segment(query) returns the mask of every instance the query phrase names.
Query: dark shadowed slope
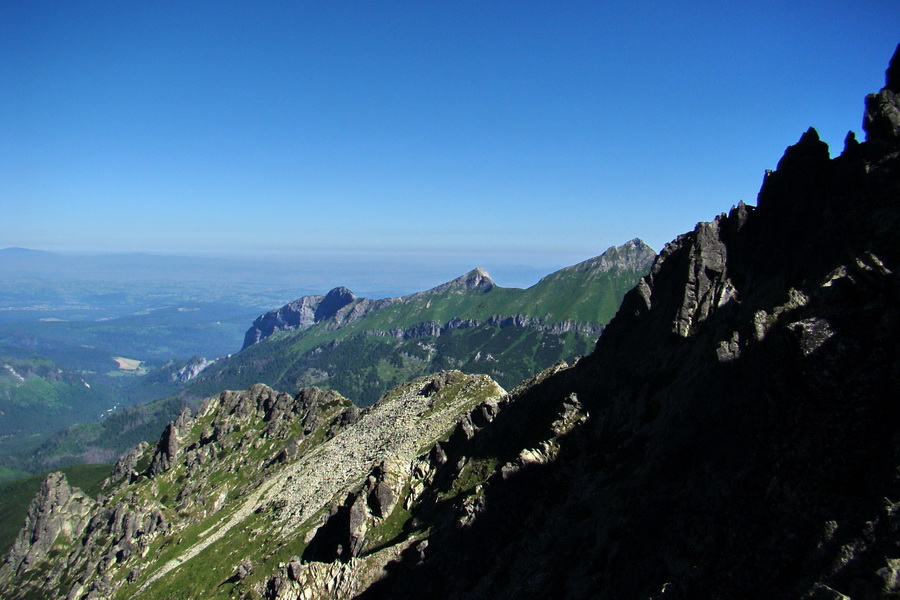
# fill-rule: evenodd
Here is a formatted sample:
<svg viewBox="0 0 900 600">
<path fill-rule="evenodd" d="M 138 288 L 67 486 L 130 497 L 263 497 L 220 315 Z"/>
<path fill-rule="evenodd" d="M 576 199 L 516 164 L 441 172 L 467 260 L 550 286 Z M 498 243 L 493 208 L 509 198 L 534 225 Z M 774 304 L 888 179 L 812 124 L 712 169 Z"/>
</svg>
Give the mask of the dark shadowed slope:
<svg viewBox="0 0 900 600">
<path fill-rule="evenodd" d="M 885 90 L 867 99 L 865 144 L 849 138 L 842 156 L 832 159 L 812 129 L 787 150 L 776 171 L 767 177 L 756 209 L 741 205 L 665 247 L 650 274 L 630 293 L 590 357 L 517 394 L 501 418 L 474 437 L 488 453 L 510 452 L 504 433 L 514 434 L 538 405 L 579 401 L 591 418 L 564 439 L 556 462 L 526 465 L 516 473 L 490 479 L 480 513 L 470 528 L 439 530 L 420 555 L 410 555 L 362 597 L 499 598 L 885 598 L 900 595 L 900 379 L 900 241 L 900 81 L 895 54 Z"/>
</svg>

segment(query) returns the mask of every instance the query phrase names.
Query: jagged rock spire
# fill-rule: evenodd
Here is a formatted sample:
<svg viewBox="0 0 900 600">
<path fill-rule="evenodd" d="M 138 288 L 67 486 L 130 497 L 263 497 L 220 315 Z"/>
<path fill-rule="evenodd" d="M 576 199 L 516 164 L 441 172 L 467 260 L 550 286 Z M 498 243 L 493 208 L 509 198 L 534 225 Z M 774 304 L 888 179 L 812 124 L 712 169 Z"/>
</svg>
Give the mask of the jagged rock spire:
<svg viewBox="0 0 900 600">
<path fill-rule="evenodd" d="M 863 123 L 867 141 L 878 141 L 892 144 L 900 141 L 900 43 L 898 45 L 886 71 L 885 86 L 879 93 L 867 95 L 865 102 L 866 107 Z"/>
<path fill-rule="evenodd" d="M 890 61 L 888 69 L 886 71 L 886 79 L 885 88 L 895 93 L 900 93 L 900 45 L 899 43 Z"/>
</svg>

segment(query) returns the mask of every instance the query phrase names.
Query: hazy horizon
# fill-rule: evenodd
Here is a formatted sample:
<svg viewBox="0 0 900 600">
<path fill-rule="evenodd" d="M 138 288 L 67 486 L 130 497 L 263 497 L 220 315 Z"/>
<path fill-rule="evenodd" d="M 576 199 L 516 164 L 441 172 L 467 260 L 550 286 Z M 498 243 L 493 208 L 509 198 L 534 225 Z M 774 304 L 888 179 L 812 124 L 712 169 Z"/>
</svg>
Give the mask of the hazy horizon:
<svg viewBox="0 0 900 600">
<path fill-rule="evenodd" d="M 359 254 L 352 252 L 291 252 L 250 255 L 239 254 L 90 251 L 59 251 L 36 248 L 0 247 L 0 279 L 29 276 L 59 280 L 148 281 L 248 283 L 284 286 L 298 290 L 297 295 L 323 293 L 337 286 L 347 287 L 359 296 L 378 297 L 402 295 L 429 288 L 453 279 L 477 267 L 485 268 L 497 284 L 503 287 L 529 287 L 548 274 L 601 254 L 607 249 L 590 256 L 577 256 L 564 253 L 548 253 L 530 263 L 521 262 L 513 255 L 479 262 L 475 254 L 444 253 L 432 250 L 414 254 L 404 252 Z M 39 259 L 43 254 L 82 262 L 62 265 L 24 262 L 20 265 L 3 262 L 4 255 L 17 250 L 25 251 L 28 257 Z M 100 263 L 83 262 L 96 258 Z"/>
</svg>

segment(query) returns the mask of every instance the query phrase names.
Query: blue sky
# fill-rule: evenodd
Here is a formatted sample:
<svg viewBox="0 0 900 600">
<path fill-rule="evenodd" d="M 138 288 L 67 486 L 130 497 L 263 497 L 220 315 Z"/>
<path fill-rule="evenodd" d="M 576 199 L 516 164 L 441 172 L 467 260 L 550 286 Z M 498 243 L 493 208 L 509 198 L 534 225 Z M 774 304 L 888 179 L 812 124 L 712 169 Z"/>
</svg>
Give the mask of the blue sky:
<svg viewBox="0 0 900 600">
<path fill-rule="evenodd" d="M 659 250 L 666 241 L 744 200 L 753 204 L 764 172 L 812 125 L 837 154 L 847 130 L 861 131 L 863 96 L 883 86 L 884 69 L 900 37 L 900 2 L 379 2 L 26 2 L 1 0 L 0 15 L 0 246 L 87 251 L 122 251 L 299 256 L 308 251 L 392 256 L 397 262 L 439 256 L 481 265 L 564 265 L 598 254 L 608 247 L 639 236 Z"/>
</svg>

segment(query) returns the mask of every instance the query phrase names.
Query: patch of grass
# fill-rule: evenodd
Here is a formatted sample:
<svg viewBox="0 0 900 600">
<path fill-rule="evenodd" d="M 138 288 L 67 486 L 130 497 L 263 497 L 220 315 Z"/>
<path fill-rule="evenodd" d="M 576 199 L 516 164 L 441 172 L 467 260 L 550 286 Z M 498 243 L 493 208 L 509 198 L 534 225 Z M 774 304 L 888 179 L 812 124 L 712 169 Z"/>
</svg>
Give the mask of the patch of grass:
<svg viewBox="0 0 900 600">
<path fill-rule="evenodd" d="M 373 552 L 398 542 L 405 537 L 406 526 L 412 516 L 412 512 L 404 508 L 405 501 L 410 492 L 410 484 L 408 480 L 399 495 L 397 502 L 390 514 L 375 528 L 367 533 L 366 546 L 366 552 Z"/>
<path fill-rule="evenodd" d="M 477 486 L 484 483 L 497 469 L 499 463 L 497 459 L 493 457 L 477 458 L 474 457 L 469 459 L 457 478 L 453 480 L 451 488 L 447 493 L 443 495 L 446 498 L 452 498 L 469 492 Z"/>
<path fill-rule="evenodd" d="M 11 469 L 0 464 L 0 485 L 4 482 L 16 479 L 20 479 L 25 478 L 32 474 L 24 471 Z"/>
<path fill-rule="evenodd" d="M 142 600 L 192 600 L 196 598 L 226 599 L 240 596 L 237 589 L 247 592 L 251 584 L 274 572 L 275 565 L 303 552 L 302 534 L 294 537 L 290 543 L 282 543 L 272 531 L 269 514 L 255 512 L 235 526 L 217 543 L 210 546 L 147 588 L 140 596 Z M 191 526 L 179 535 L 180 543 L 167 545 L 156 564 L 161 565 L 191 547 L 214 520 L 222 516 L 217 515 L 199 524 Z M 247 559 L 258 571 L 242 582 L 229 581 L 237 565 Z M 116 598 L 130 598 L 145 580 L 145 577 L 120 591 Z"/>
</svg>

